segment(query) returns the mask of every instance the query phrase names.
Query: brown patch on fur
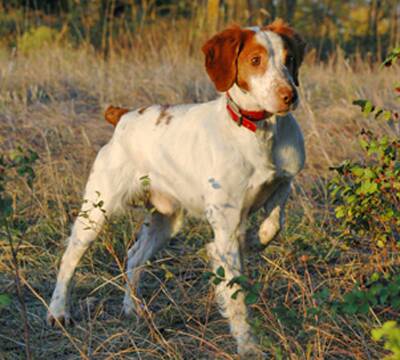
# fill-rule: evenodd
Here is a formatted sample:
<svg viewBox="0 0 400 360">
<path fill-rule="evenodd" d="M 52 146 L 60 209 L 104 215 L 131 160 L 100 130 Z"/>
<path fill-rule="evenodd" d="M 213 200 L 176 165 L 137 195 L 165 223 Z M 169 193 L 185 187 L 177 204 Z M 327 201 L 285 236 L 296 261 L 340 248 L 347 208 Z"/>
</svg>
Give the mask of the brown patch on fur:
<svg viewBox="0 0 400 360">
<path fill-rule="evenodd" d="M 249 91 L 250 89 L 248 84 L 248 80 L 251 76 L 264 74 L 267 69 L 268 65 L 268 56 L 267 49 L 263 45 L 259 44 L 254 36 L 247 38 L 240 53 L 238 57 L 237 64 L 238 69 L 237 80 L 237 84 L 243 89 Z M 260 63 L 256 65 L 252 64 L 252 61 L 255 57 L 259 58 Z"/>
<path fill-rule="evenodd" d="M 223 31 L 217 34 L 210 39 L 203 45 L 202 50 L 205 55 L 205 67 L 210 78 L 214 83 L 218 91 L 226 91 L 235 83 L 237 76 L 237 66 L 236 61 L 243 45 L 248 38 L 253 37 L 255 33 L 250 30 L 243 30 L 238 26 L 234 26 Z"/>
<path fill-rule="evenodd" d="M 157 125 L 161 124 L 162 120 L 165 119 L 165 124 L 169 124 L 172 118 L 172 115 L 167 112 L 167 111 L 170 106 L 169 104 L 164 104 L 166 105 L 161 105 L 161 108 L 160 113 L 157 119 L 155 124 Z"/>
<path fill-rule="evenodd" d="M 260 30 L 265 30 L 272 31 L 281 35 L 284 35 L 288 37 L 294 37 L 296 33 L 294 29 L 287 23 L 281 18 L 276 18 L 272 23 L 265 26 Z"/>
<path fill-rule="evenodd" d="M 114 126 L 116 126 L 122 116 L 126 113 L 130 111 L 129 109 L 119 107 L 115 107 L 111 105 L 106 109 L 106 110 L 104 114 L 105 119 Z"/>
<path fill-rule="evenodd" d="M 168 125 L 171 121 L 173 117 L 170 113 L 166 118 L 165 124 Z"/>
<path fill-rule="evenodd" d="M 304 58 L 306 44 L 300 35 L 288 24 L 282 19 L 278 18 L 272 23 L 262 28 L 262 30 L 266 30 L 275 32 L 282 37 L 285 43 L 285 48 L 286 52 L 285 57 L 286 61 L 286 65 L 288 69 L 291 74 L 297 87 L 299 85 L 298 74 L 299 68 Z M 293 57 L 293 61 L 289 61 L 291 57 Z"/>
<path fill-rule="evenodd" d="M 148 106 L 144 107 L 142 107 L 137 110 L 138 114 L 142 115 L 148 108 Z"/>
<path fill-rule="evenodd" d="M 219 91 L 227 91 L 236 82 L 242 89 L 249 90 L 248 79 L 252 74 L 260 74 L 266 71 L 268 64 L 267 50 L 255 40 L 256 32 L 246 29 L 242 29 L 237 26 L 233 26 L 217 34 L 210 39 L 203 45 L 202 50 L 205 55 L 205 66 L 209 76 Z M 298 85 L 298 70 L 304 58 L 305 43 L 299 34 L 284 21 L 278 18 L 272 23 L 262 28 L 261 30 L 268 31 L 272 31 L 280 35 L 285 41 L 287 65 L 296 85 Z M 251 58 L 255 56 L 260 56 L 261 60 L 260 64 L 255 66 L 251 62 Z"/>
</svg>

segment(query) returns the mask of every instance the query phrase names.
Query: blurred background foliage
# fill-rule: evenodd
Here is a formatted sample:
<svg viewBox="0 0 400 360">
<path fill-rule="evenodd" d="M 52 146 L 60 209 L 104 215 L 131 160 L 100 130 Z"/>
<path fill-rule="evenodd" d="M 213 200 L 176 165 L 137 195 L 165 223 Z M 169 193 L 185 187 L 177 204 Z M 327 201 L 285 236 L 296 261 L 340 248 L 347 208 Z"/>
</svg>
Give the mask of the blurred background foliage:
<svg viewBox="0 0 400 360">
<path fill-rule="evenodd" d="M 0 0 L 0 46 L 28 52 L 49 42 L 60 42 L 74 46 L 89 46 L 106 54 L 110 52 L 132 47 L 143 32 L 150 28 L 156 28 L 161 32 L 173 26 L 175 30 L 186 31 L 190 49 L 198 51 L 198 41 L 203 40 L 205 36 L 231 23 L 235 22 L 245 25 L 261 25 L 269 22 L 276 17 L 281 17 L 293 24 L 306 37 L 316 59 L 325 59 L 339 47 L 343 49 L 347 55 L 359 54 L 372 60 L 381 60 L 389 50 L 399 43 L 400 37 L 399 19 L 400 11 L 400 0 L 320 0 L 201 0 L 197 1 L 183 0 L 70 0 L 49 1 L 41 0 Z"/>
</svg>

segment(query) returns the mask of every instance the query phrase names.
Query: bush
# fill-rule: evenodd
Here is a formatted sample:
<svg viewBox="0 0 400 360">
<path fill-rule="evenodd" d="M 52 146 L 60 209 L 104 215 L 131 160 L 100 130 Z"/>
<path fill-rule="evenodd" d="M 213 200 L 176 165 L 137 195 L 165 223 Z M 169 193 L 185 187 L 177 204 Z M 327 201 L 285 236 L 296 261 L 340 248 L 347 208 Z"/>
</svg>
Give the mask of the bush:
<svg viewBox="0 0 400 360">
<path fill-rule="evenodd" d="M 390 139 L 386 136 L 379 138 L 368 130 L 362 130 L 360 143 L 364 156 L 364 160 L 358 162 L 349 160 L 335 168 L 337 175 L 330 183 L 331 194 L 334 200 L 336 217 L 340 220 L 340 228 L 341 236 L 349 241 L 361 242 L 373 248 L 386 248 L 390 246 L 394 249 L 400 247 L 400 139 L 396 138 Z M 353 103 L 359 105 L 365 116 L 372 116 L 376 119 L 393 122 L 399 121 L 399 114 L 395 111 L 378 108 L 367 100 L 358 100 Z M 384 66 L 391 66 L 400 54 L 400 49 L 396 49 L 384 62 Z M 395 92 L 400 92 L 400 88 L 396 86 Z"/>
<path fill-rule="evenodd" d="M 17 42 L 17 49 L 23 53 L 29 53 L 36 50 L 39 50 L 51 43 L 58 40 L 59 36 L 57 30 L 51 28 L 46 26 L 40 26 L 30 30 L 26 32 L 19 38 Z"/>
<path fill-rule="evenodd" d="M 390 139 L 386 136 L 379 138 L 368 130 L 362 130 L 360 143 L 365 159 L 359 162 L 347 161 L 335 168 L 337 175 L 330 183 L 331 194 L 334 200 L 336 217 L 341 221 L 339 234 L 349 242 L 355 241 L 366 244 L 374 250 L 385 249 L 386 253 L 391 249 L 393 254 L 397 257 L 400 246 L 400 138 Z M 345 295 L 343 303 L 338 304 L 347 314 L 368 313 L 369 309 L 377 306 L 390 307 L 397 311 L 400 306 L 400 278 L 398 274 L 389 280 L 380 280 L 379 273 L 374 273 L 369 288 L 364 290 L 357 288 Z M 376 341 L 385 340 L 384 348 L 392 352 L 385 360 L 400 360 L 400 329 L 395 321 L 387 321 L 381 328 L 372 330 L 372 338 Z M 399 112 L 378 108 L 368 100 L 356 100 L 354 104 L 360 106 L 365 116 L 372 116 L 376 119 L 382 119 L 393 123 L 399 121 Z M 396 48 L 384 62 L 382 66 L 392 66 L 400 57 L 400 48 Z M 400 85 L 396 84 L 395 91 L 400 94 Z"/>
</svg>

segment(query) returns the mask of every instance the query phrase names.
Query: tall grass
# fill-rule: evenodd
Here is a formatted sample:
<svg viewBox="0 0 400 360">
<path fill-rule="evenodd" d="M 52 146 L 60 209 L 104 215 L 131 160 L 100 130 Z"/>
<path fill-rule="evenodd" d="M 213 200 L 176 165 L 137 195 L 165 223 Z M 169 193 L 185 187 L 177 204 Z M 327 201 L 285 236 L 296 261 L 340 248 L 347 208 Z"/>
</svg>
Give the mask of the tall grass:
<svg viewBox="0 0 400 360">
<path fill-rule="evenodd" d="M 31 225 L 20 247 L 20 272 L 24 284 L 33 358 L 58 359 L 90 358 L 109 359 L 235 359 L 235 344 L 229 334 L 227 322 L 220 316 L 214 303 L 212 289 L 201 275 L 208 268 L 204 245 L 213 236 L 207 224 L 189 219 L 183 230 L 159 256 L 147 266 L 141 289 L 151 311 L 147 322 L 124 319 L 121 315 L 123 280 L 120 268 L 125 262 L 127 249 L 134 239 L 143 217 L 140 211 L 134 210 L 112 221 L 88 253 L 76 275 L 72 299 L 72 315 L 76 322 L 74 328 L 50 330 L 44 323 L 46 308 L 40 300 L 48 301 L 71 223 L 77 214 L 83 188 L 96 152 L 111 136 L 113 129 L 103 119 L 102 112 L 109 103 L 135 108 L 155 103 L 203 102 L 217 96 L 204 71 L 200 46 L 207 34 L 182 31 L 179 24 L 158 23 L 157 27 L 150 27 L 135 39 L 131 50 L 115 49 L 105 57 L 87 46 L 77 48 L 54 44 L 44 45 L 40 50 L 27 53 L 3 52 L 0 61 L 0 149 L 5 152 L 19 144 L 31 147 L 40 154 L 40 159 L 35 168 L 37 176 L 32 193 L 21 180 L 16 178 L 9 189 L 15 200 L 21 203 Z M 372 309 L 367 316 L 335 316 L 323 307 L 318 315 L 308 316 L 309 309 L 322 305 L 317 294 L 326 287 L 332 297 L 339 298 L 374 270 L 368 254 L 355 248 L 349 249 L 335 237 L 336 222 L 331 213 L 325 189 L 330 167 L 346 158 L 359 156 L 357 135 L 366 124 L 378 134 L 400 131 L 362 118 L 350 102 L 356 98 L 369 98 L 376 104 L 392 108 L 395 104 L 391 89 L 393 79 L 399 78 L 399 67 L 377 72 L 377 65 L 357 61 L 349 62 L 339 50 L 327 63 L 315 63 L 310 55 L 302 70 L 300 91 L 302 102 L 296 114 L 304 132 L 307 150 L 307 166 L 295 182 L 288 208 L 286 231 L 263 254 L 250 254 L 247 261 L 249 276 L 263 284 L 258 303 L 252 307 L 255 328 L 265 351 L 274 359 L 379 359 L 385 351 L 370 339 L 369 330 L 380 323 L 380 317 Z M 24 351 L 22 329 L 13 281 L 13 271 L 10 248 L 0 233 L 0 289 L 12 297 L 12 305 L 0 309 L 0 358 L 20 359 Z M 249 237 L 255 236 L 258 222 L 263 216 L 261 211 L 249 220 Z"/>
</svg>

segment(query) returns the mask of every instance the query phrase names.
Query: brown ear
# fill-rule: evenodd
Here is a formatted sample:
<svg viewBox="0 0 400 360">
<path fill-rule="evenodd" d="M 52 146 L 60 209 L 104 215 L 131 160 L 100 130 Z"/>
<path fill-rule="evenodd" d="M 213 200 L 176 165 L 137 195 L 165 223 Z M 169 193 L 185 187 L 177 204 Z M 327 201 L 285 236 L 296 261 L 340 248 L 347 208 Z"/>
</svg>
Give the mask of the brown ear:
<svg viewBox="0 0 400 360">
<path fill-rule="evenodd" d="M 202 50 L 205 55 L 205 65 L 208 75 L 214 83 L 218 91 L 227 91 L 235 82 L 237 74 L 237 66 L 236 62 L 245 34 L 248 32 L 236 26 L 227 29 L 217 34 L 210 39 L 203 45 Z"/>
<path fill-rule="evenodd" d="M 296 86 L 299 86 L 298 74 L 300 66 L 303 61 L 305 53 L 306 44 L 302 37 L 289 25 L 282 19 L 278 18 L 272 23 L 262 29 L 272 31 L 280 35 L 284 40 L 294 59 L 293 67 L 290 71 Z"/>
</svg>

